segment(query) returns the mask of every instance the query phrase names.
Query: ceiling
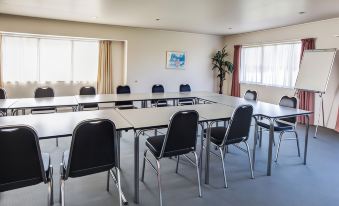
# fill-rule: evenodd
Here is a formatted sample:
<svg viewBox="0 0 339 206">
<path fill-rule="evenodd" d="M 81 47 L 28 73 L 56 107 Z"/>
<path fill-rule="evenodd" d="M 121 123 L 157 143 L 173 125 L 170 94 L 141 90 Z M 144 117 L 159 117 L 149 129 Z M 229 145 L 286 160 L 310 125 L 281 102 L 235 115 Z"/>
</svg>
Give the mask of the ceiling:
<svg viewBox="0 0 339 206">
<path fill-rule="evenodd" d="M 160 29 L 190 32 L 212 34 L 225 35 L 267 29 L 331 18 L 339 17 L 339 0 L 0 0 L 0 13 L 27 16 L 84 22 L 137 27 Z M 300 15 L 299 12 L 306 12 Z"/>
</svg>

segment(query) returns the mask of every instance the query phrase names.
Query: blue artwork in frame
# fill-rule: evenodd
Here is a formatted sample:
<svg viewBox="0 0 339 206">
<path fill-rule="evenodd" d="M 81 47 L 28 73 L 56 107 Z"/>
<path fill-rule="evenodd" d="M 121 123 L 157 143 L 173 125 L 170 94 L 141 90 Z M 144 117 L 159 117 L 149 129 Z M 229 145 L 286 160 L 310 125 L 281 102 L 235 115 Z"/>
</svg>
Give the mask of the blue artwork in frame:
<svg viewBox="0 0 339 206">
<path fill-rule="evenodd" d="M 185 64 L 186 58 L 185 52 L 177 51 L 167 51 L 167 62 L 166 67 L 169 69 L 176 69 L 183 70 L 185 68 Z"/>
</svg>

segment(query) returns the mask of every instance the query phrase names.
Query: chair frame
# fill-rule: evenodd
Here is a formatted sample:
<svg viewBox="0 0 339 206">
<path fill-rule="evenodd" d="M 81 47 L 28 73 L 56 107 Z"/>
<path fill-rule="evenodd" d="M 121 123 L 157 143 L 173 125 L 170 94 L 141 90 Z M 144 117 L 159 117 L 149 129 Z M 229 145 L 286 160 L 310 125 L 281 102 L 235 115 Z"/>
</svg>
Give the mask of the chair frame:
<svg viewBox="0 0 339 206">
<path fill-rule="evenodd" d="M 53 185 L 53 167 L 51 164 L 47 167 L 49 167 L 49 175 L 47 178 L 44 168 L 44 166 L 41 154 L 39 139 L 35 130 L 35 129 L 27 125 L 16 125 L 14 126 L 6 126 L 0 127 L 0 130 L 13 129 L 26 128 L 24 129 L 30 130 L 30 132 L 34 135 L 35 143 L 38 155 L 38 157 L 40 164 L 40 168 L 43 182 L 46 184 L 48 184 L 48 199 L 47 204 L 48 206 L 52 206 L 54 204 Z M 51 163 L 50 156 L 49 158 L 49 163 Z"/>
<path fill-rule="evenodd" d="M 228 154 L 228 145 L 232 145 L 239 149 L 239 150 L 247 153 L 249 161 L 251 179 L 254 179 L 253 164 L 250 152 L 250 148 L 248 144 L 249 134 L 243 138 L 243 139 L 240 143 L 244 143 L 246 147 L 246 150 L 241 147 L 237 145 L 239 143 L 228 144 L 226 144 L 229 134 L 232 123 L 234 119 L 234 117 L 238 109 L 245 106 L 247 107 L 248 106 L 254 108 L 250 105 L 242 105 L 238 107 L 237 107 L 233 113 L 231 119 L 229 120 L 225 135 L 224 136 L 222 143 L 219 145 L 212 142 L 209 143 L 211 143 L 215 146 L 216 150 L 219 150 L 220 154 L 220 156 L 212 151 L 210 149 L 210 153 L 214 155 L 220 159 L 222 164 L 223 173 L 224 179 L 224 187 L 228 189 L 227 177 L 225 169 L 225 157 L 227 152 Z M 203 148 L 206 149 L 206 147 Z"/>
<path fill-rule="evenodd" d="M 79 91 L 79 95 L 87 95 L 85 94 L 81 94 L 81 89 L 86 88 L 94 88 L 95 93 L 94 96 L 96 93 L 96 88 L 93 86 L 84 86 L 82 87 L 81 87 Z M 80 105 L 80 106 L 79 110 L 83 111 L 87 111 L 86 110 L 85 108 L 87 104 L 84 104 Z M 101 108 L 99 108 L 99 104 L 95 103 L 91 103 L 88 105 L 92 104 L 96 104 L 98 106 L 94 107 L 92 108 L 98 110 Z"/>
<path fill-rule="evenodd" d="M 252 101 L 257 101 L 258 97 L 258 95 L 256 91 L 254 90 L 247 90 L 244 95 L 244 99 Z M 249 99 L 246 98 L 246 94 L 249 93 L 255 94 L 255 100 Z"/>
<path fill-rule="evenodd" d="M 294 123 L 292 123 L 281 120 L 275 120 L 278 122 L 284 123 L 284 124 L 292 126 L 292 129 L 288 130 L 276 131 L 273 132 L 279 132 L 279 140 L 275 157 L 275 162 L 278 162 L 278 159 L 281 146 L 281 142 L 284 140 L 295 140 L 297 144 L 297 149 L 298 157 L 300 157 L 301 156 L 300 147 L 299 137 L 297 132 L 296 129 L 297 125 L 297 121 Z M 262 135 L 263 131 L 270 131 L 266 129 L 261 127 L 258 125 L 259 130 L 258 135 L 259 133 L 259 147 L 261 147 L 262 143 Z M 283 138 L 285 133 L 294 133 L 295 137 L 296 138 Z M 293 99 L 294 97 L 283 96 L 280 101 L 284 98 L 286 98 Z M 273 137 L 273 142 L 275 146 L 275 143 L 274 139 Z M 284 105 L 279 105 L 282 106 Z"/>
<path fill-rule="evenodd" d="M 182 113 L 187 112 L 195 112 L 198 116 L 199 119 L 199 115 L 196 111 L 192 110 L 188 110 L 186 111 L 180 111 L 176 113 L 171 116 L 170 121 L 168 128 L 162 147 L 160 154 L 158 157 L 153 154 L 154 153 L 150 152 L 154 158 L 156 162 L 156 166 L 154 166 L 152 162 L 147 158 L 147 154 L 149 150 L 150 149 L 146 149 L 144 153 L 143 164 L 142 172 L 141 181 L 144 182 L 145 170 L 146 160 L 150 165 L 151 167 L 155 172 L 157 176 L 157 180 L 159 189 L 159 196 L 160 206 L 163 206 L 162 195 L 161 177 L 161 173 L 160 169 L 161 169 L 160 161 L 163 157 L 165 150 L 167 142 L 169 132 L 171 128 L 172 122 L 175 116 Z M 196 167 L 197 176 L 198 182 L 198 187 L 199 197 L 202 197 L 201 182 L 200 176 L 199 161 L 198 154 L 197 156 L 196 149 L 196 145 L 193 152 L 192 150 L 192 152 L 195 158 L 195 162 L 191 159 L 185 154 L 182 155 L 192 164 L 192 165 Z M 175 157 L 177 157 L 176 169 L 176 173 L 178 173 L 178 170 L 180 155 Z M 197 138 L 196 141 L 195 146 L 197 142 Z M 197 127 L 198 129 L 198 124 Z"/>
<path fill-rule="evenodd" d="M 66 167 L 66 173 L 64 173 L 64 166 L 63 161 L 60 165 L 60 202 L 61 206 L 65 206 L 65 180 L 67 180 L 68 179 L 70 170 L 72 153 L 73 150 L 74 138 L 75 135 L 80 126 L 81 126 L 85 123 L 103 121 L 108 121 L 113 125 L 114 135 L 115 140 L 114 153 L 116 154 L 117 164 L 119 165 L 120 159 L 120 155 L 118 150 L 118 144 L 119 144 L 117 135 L 118 135 L 115 125 L 111 120 L 107 119 L 100 119 L 94 118 L 96 119 L 91 119 L 85 120 L 81 122 L 77 125 L 73 131 L 72 138 L 71 146 L 70 148 L 68 164 Z M 119 166 L 115 166 L 114 166 L 116 174 L 114 174 L 113 168 L 107 171 L 107 176 L 106 191 L 109 192 L 110 177 L 111 178 L 112 178 L 114 182 L 118 189 L 119 197 L 119 205 L 122 206 L 122 202 L 123 202 L 127 203 L 126 198 L 125 198 L 121 188 L 121 172 Z M 64 159 L 64 156 L 61 158 Z"/>
</svg>

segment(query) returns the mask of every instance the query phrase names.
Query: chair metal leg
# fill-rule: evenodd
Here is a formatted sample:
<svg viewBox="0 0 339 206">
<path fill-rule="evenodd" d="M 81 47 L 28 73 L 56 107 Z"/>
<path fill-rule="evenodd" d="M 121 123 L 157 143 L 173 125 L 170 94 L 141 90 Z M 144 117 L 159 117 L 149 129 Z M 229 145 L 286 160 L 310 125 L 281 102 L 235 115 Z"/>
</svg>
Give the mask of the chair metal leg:
<svg viewBox="0 0 339 206">
<path fill-rule="evenodd" d="M 156 160 L 157 166 L 157 176 L 159 191 L 159 196 L 160 206 L 162 206 L 162 195 L 161 182 L 161 178 L 160 165 L 160 161 L 158 160 Z"/>
<path fill-rule="evenodd" d="M 117 166 L 116 169 L 117 177 L 118 185 L 119 199 L 119 205 L 122 206 L 122 196 L 121 181 L 120 174 L 120 170 Z"/>
<path fill-rule="evenodd" d="M 247 150 L 247 152 L 249 160 L 250 170 L 251 174 L 251 178 L 254 179 L 253 166 L 251 157 L 250 152 L 250 148 L 247 142 L 245 140 L 244 144 L 245 143 Z"/>
<path fill-rule="evenodd" d="M 228 188 L 227 179 L 225 170 L 224 159 L 223 149 L 220 147 L 219 148 L 221 159 L 223 171 L 224 179 L 225 188 Z"/>
<path fill-rule="evenodd" d="M 300 156 L 300 150 L 299 141 L 298 134 L 295 130 L 294 132 L 296 136 L 296 138 L 298 153 L 299 158 Z"/>
<path fill-rule="evenodd" d="M 145 150 L 144 155 L 143 161 L 143 165 L 142 172 L 141 181 L 144 182 L 144 178 L 145 168 L 146 159 L 147 151 L 149 150 Z"/>
<path fill-rule="evenodd" d="M 64 191 L 65 183 L 64 185 L 64 181 L 62 178 L 60 181 L 60 200 L 61 206 L 65 206 Z"/>
<path fill-rule="evenodd" d="M 202 197 L 201 184 L 200 176 L 199 161 L 198 157 L 196 152 L 193 152 L 195 157 L 196 163 L 196 167 L 197 173 L 198 183 L 199 197 Z M 178 158 L 179 160 L 179 155 Z"/>
<path fill-rule="evenodd" d="M 262 134 L 263 132 L 261 126 L 259 129 L 259 145 L 260 149 L 262 145 Z"/>
<path fill-rule="evenodd" d="M 56 138 L 56 146 L 57 148 L 59 144 L 58 143 L 58 138 Z"/>
<path fill-rule="evenodd" d="M 176 173 L 178 173 L 178 165 L 179 167 L 180 156 L 177 156 L 177 160 L 176 169 Z"/>
<path fill-rule="evenodd" d="M 110 171 L 108 171 L 107 174 L 107 180 L 106 191 L 109 192 L 110 176 Z"/>
<path fill-rule="evenodd" d="M 54 167 L 50 166 L 51 176 L 50 175 L 50 180 L 48 184 L 48 205 L 50 206 L 54 204 L 54 200 L 53 187 L 53 168 Z"/>
<path fill-rule="evenodd" d="M 276 154 L 275 162 L 277 162 L 279 156 L 280 148 L 282 140 L 282 139 L 284 132 L 281 132 L 279 136 L 279 141 Z"/>
</svg>

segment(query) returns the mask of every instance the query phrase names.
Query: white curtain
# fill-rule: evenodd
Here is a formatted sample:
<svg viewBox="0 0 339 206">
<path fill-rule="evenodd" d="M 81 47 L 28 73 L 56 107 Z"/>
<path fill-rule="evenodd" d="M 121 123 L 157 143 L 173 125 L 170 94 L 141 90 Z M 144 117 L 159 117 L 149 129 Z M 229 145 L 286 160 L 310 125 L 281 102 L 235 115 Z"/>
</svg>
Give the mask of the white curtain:
<svg viewBox="0 0 339 206">
<path fill-rule="evenodd" d="M 240 76 L 240 83 L 246 83 L 259 84 L 271 86 L 284 87 L 293 88 L 296 80 L 299 68 L 301 48 L 301 42 L 294 42 L 292 43 L 285 43 L 279 44 L 263 45 L 251 47 L 243 47 L 241 55 Z"/>
<path fill-rule="evenodd" d="M 91 41 L 61 38 L 13 36 L 4 35 L 2 40 L 3 46 L 3 62 L 2 60 L 3 78 L 4 82 L 51 82 L 65 81 L 66 82 L 96 82 L 97 76 L 98 54 L 98 41 Z"/>
</svg>

